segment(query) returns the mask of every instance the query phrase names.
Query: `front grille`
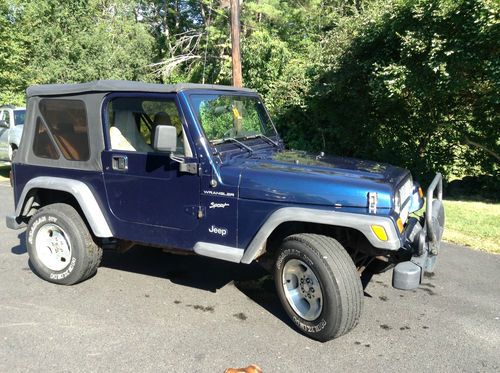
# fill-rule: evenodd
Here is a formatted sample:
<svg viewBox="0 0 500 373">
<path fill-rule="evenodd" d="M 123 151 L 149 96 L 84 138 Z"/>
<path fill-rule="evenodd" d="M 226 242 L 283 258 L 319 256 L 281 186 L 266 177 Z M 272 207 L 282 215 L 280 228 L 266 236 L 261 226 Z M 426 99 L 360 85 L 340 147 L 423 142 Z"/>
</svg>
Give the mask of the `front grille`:
<svg viewBox="0 0 500 373">
<path fill-rule="evenodd" d="M 400 197 L 401 205 L 401 210 L 400 214 L 401 220 L 405 223 L 408 217 L 411 198 L 413 190 L 413 183 L 411 175 L 406 180 L 401 187 L 398 192 Z"/>
<path fill-rule="evenodd" d="M 411 197 L 413 189 L 413 184 L 411 176 L 403 183 L 399 191 L 402 204 L 403 206 L 407 201 L 407 199 Z"/>
</svg>

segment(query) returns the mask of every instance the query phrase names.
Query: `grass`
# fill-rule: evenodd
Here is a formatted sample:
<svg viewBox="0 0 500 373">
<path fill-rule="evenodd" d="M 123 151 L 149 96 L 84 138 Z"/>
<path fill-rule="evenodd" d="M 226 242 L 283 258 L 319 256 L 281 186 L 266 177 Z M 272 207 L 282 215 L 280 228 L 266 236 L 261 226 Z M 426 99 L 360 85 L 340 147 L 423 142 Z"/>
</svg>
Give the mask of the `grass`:
<svg viewBox="0 0 500 373">
<path fill-rule="evenodd" d="M 500 254 L 500 203 L 493 203 L 462 201 L 456 201 L 444 200 L 446 221 L 443 239 L 446 241 L 467 246 L 492 253 Z"/>
</svg>

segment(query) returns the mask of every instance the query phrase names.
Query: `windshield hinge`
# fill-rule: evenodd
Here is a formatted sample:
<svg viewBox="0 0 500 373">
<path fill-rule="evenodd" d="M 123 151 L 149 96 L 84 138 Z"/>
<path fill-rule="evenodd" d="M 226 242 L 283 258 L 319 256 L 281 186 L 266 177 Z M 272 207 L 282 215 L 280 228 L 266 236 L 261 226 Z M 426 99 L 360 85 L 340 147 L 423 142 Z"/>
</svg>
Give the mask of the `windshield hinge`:
<svg viewBox="0 0 500 373">
<path fill-rule="evenodd" d="M 186 162 L 186 159 L 183 157 L 177 156 L 171 153 L 170 155 L 170 159 L 178 163 L 179 163 L 179 170 L 180 172 L 192 174 L 199 175 L 201 170 L 198 163 L 196 162 Z"/>
</svg>

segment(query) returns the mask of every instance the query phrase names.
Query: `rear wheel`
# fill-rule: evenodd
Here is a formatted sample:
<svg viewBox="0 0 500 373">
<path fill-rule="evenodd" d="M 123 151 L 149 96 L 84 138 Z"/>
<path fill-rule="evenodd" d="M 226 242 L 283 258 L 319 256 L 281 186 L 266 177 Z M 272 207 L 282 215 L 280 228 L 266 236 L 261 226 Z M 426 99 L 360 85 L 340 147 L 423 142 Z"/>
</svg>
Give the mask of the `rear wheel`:
<svg viewBox="0 0 500 373">
<path fill-rule="evenodd" d="M 285 310 L 293 322 L 303 333 L 312 338 L 321 341 L 327 341 L 345 334 L 357 325 L 361 314 L 363 302 L 363 292 L 361 282 L 357 271 L 351 258 L 339 242 L 330 237 L 312 234 L 297 234 L 286 238 L 278 251 L 274 269 L 275 284 L 279 298 Z"/>
<path fill-rule="evenodd" d="M 57 203 L 42 208 L 31 218 L 27 228 L 27 247 L 31 263 L 34 270 L 39 276 L 48 281 L 59 284 L 70 285 L 83 281 L 95 274 L 102 258 L 102 249 L 96 245 L 85 223 L 75 209 L 67 204 Z"/>
</svg>

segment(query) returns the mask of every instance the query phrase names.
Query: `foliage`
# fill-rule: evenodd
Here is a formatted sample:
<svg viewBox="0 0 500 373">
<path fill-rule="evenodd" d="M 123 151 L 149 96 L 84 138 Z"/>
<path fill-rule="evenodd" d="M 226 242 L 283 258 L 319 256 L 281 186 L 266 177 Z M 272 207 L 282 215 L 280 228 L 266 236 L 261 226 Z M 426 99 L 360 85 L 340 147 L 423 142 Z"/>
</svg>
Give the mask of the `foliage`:
<svg viewBox="0 0 500 373">
<path fill-rule="evenodd" d="M 499 8 L 498 2 L 464 0 L 460 1 L 431 1 L 380 3 L 372 2 L 362 15 L 357 15 L 331 32 L 326 39 L 326 51 L 319 74 L 310 93 L 304 122 L 296 122 L 294 127 L 288 127 L 287 134 L 296 144 L 305 136 L 313 137 L 308 145 L 312 148 L 354 156 L 388 161 L 412 169 L 417 175 L 430 177 L 433 172 L 440 171 L 447 175 L 485 173 L 498 175 L 498 165 L 500 150 L 500 126 L 498 114 L 500 79 L 500 61 L 498 54 L 498 43 L 500 39 Z M 294 116 L 296 111 L 293 107 L 288 117 Z M 314 130 L 305 124 L 316 123 Z"/>
<path fill-rule="evenodd" d="M 98 79 L 113 79 L 148 80 L 148 65 L 152 58 L 153 39 L 144 26 L 135 20 L 134 8 L 128 1 L 104 1 L 96 0 L 84 1 L 74 0 L 62 2 L 55 0 L 34 1 L 20 0 L 18 1 L 8 1 L 8 8 L 13 16 L 6 15 L 11 19 L 7 32 L 22 40 L 23 50 L 19 55 L 24 64 L 8 69 L 13 73 L 18 73 L 25 77 L 21 89 L 30 84 L 83 82 Z"/>
<path fill-rule="evenodd" d="M 427 178 L 438 170 L 448 178 L 470 175 L 488 175 L 499 180 L 500 142 L 499 104 L 500 74 L 499 42 L 500 38 L 499 2 L 491 0 L 244 0 L 241 13 L 241 43 L 244 85 L 260 91 L 289 147 L 380 160 L 410 168 L 417 178 Z M 71 0 L 63 2 L 55 0 L 0 0 L 0 101 L 21 103 L 24 89 L 34 83 L 75 82 L 106 78 L 154 81 L 167 83 L 185 81 L 224 84 L 231 84 L 231 48 L 228 0 Z"/>
<path fill-rule="evenodd" d="M 4 0 L 0 0 L 0 39 L 1 43 L 0 54 L 0 103 L 23 104 L 23 91 L 26 86 L 25 76 L 23 67 L 26 65 L 26 57 L 25 36 L 16 26 L 16 19 L 18 15 L 16 9 Z"/>
</svg>

